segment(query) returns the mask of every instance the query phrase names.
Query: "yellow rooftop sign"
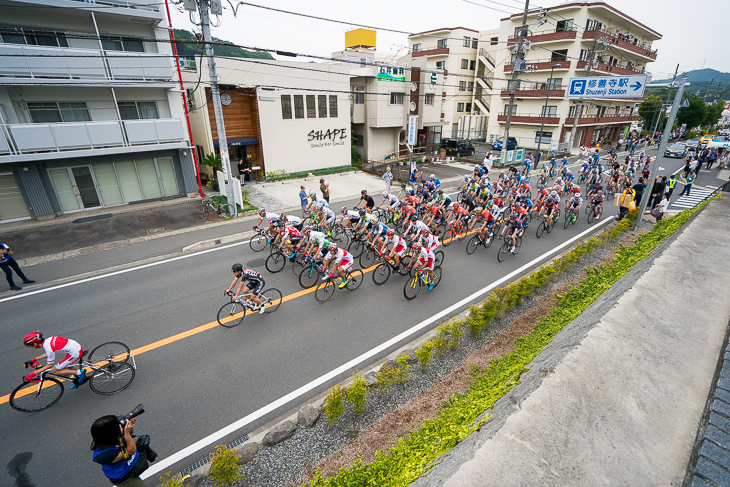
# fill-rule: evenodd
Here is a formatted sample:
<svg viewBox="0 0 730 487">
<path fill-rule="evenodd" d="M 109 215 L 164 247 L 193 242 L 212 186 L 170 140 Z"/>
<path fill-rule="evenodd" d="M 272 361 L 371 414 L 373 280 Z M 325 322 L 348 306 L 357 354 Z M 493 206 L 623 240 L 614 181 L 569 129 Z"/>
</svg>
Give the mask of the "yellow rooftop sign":
<svg viewBox="0 0 730 487">
<path fill-rule="evenodd" d="M 368 29 L 360 28 L 345 32 L 345 48 L 351 48 L 358 47 L 375 48 L 376 44 L 376 31 Z"/>
</svg>

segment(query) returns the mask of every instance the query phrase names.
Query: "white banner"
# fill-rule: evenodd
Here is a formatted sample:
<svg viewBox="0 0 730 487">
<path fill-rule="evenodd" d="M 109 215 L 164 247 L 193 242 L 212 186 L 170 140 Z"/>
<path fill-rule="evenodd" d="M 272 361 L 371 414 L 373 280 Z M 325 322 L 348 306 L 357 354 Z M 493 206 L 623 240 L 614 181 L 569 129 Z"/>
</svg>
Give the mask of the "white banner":
<svg viewBox="0 0 730 487">
<path fill-rule="evenodd" d="M 241 184 L 239 180 L 235 178 L 231 178 L 231 184 L 232 184 L 235 202 L 243 209 L 243 204 L 241 190 Z M 219 186 L 219 194 L 223 196 L 227 196 L 227 193 L 225 183 L 225 176 L 223 172 L 217 171 L 216 173 Z"/>
<path fill-rule="evenodd" d="M 417 119 L 417 115 L 411 115 L 408 119 L 408 131 L 407 144 L 411 146 L 415 146 L 416 142 L 417 125 L 416 121 Z"/>
</svg>

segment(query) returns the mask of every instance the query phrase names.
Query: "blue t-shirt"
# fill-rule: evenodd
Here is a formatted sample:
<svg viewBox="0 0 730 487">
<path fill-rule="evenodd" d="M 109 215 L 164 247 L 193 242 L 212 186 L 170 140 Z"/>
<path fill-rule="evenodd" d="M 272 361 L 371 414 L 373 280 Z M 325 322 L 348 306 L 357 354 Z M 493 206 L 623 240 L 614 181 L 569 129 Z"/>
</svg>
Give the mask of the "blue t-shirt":
<svg viewBox="0 0 730 487">
<path fill-rule="evenodd" d="M 1 253 L 3 254 L 0 254 L 0 264 L 4 264 L 8 262 L 10 257 L 11 256 L 5 253 Z M 5 249 L 3 250 L 8 250 L 10 249 L 6 244 L 0 243 L 0 248 Z"/>
<path fill-rule="evenodd" d="M 301 191 L 300 191 L 299 195 L 301 202 L 302 205 L 305 205 L 307 202 L 307 193 L 303 190 Z"/>
<path fill-rule="evenodd" d="M 126 459 L 111 463 L 117 457 L 120 452 L 120 447 L 116 445 L 112 445 L 106 447 L 96 448 L 93 453 L 93 461 L 102 465 L 102 469 L 107 478 L 114 480 L 122 480 L 132 469 L 139 458 L 139 452 L 135 452 Z"/>
</svg>

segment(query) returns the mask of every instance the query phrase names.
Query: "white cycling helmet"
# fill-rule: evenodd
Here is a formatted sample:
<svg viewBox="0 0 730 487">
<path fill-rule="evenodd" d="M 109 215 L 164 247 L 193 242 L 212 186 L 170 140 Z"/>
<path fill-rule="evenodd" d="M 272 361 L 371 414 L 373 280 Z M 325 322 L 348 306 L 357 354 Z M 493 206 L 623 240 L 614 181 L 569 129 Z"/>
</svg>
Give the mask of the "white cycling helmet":
<svg viewBox="0 0 730 487">
<path fill-rule="evenodd" d="M 389 194 L 387 191 L 384 191 L 382 194 L 383 198 L 387 198 Z"/>
<path fill-rule="evenodd" d="M 431 174 L 430 177 L 430 179 L 435 179 L 435 174 Z"/>
<path fill-rule="evenodd" d="M 324 205 L 320 202 L 318 202 L 315 206 L 315 207 L 317 210 L 321 210 L 322 209 Z"/>
<path fill-rule="evenodd" d="M 559 193 L 555 190 L 552 190 L 550 194 L 552 196 L 557 196 L 558 194 Z"/>
</svg>

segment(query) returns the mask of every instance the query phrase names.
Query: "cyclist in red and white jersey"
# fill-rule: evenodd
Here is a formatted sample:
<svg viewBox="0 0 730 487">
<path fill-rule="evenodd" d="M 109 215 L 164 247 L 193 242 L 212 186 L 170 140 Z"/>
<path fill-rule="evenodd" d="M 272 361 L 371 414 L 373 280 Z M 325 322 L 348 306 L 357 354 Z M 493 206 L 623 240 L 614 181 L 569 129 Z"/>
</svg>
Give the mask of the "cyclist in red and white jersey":
<svg viewBox="0 0 730 487">
<path fill-rule="evenodd" d="M 345 279 L 345 271 L 351 268 L 354 263 L 354 257 L 350 253 L 334 244 L 329 245 L 329 251 L 323 263 L 324 268 L 328 269 L 333 260 L 333 267 L 336 266 L 337 268 L 338 277 L 337 281 L 340 289 L 345 287 L 347 283 L 347 279 Z M 324 275 L 323 280 L 326 280 L 328 276 Z"/>
<path fill-rule="evenodd" d="M 294 245 L 299 243 L 302 237 L 302 235 L 295 227 L 290 225 L 286 225 L 283 229 L 280 230 L 273 244 L 277 244 L 280 240 L 284 246 L 288 249 L 290 259 L 294 260 L 293 259 L 295 255 L 294 249 Z"/>
<path fill-rule="evenodd" d="M 438 237 L 430 232 L 429 229 L 422 229 L 420 233 L 419 243 L 433 252 L 439 247 L 440 243 Z"/>
<path fill-rule="evenodd" d="M 80 360 L 83 354 L 83 350 L 80 344 L 76 341 L 58 336 L 55 336 L 44 339 L 41 331 L 34 331 L 25 336 L 23 342 L 25 346 L 36 349 L 43 348 L 45 353 L 28 361 L 23 365 L 27 368 L 34 368 L 40 359 L 46 356 L 46 365 L 35 370 L 25 377 L 25 381 L 38 381 L 39 374 L 50 369 L 52 374 L 73 378 L 74 382 L 70 388 L 74 389 L 88 380 L 85 374 L 85 370 L 72 366 Z M 56 357 L 57 352 L 65 355 L 57 362 Z"/>
<path fill-rule="evenodd" d="M 394 229 L 389 229 L 386 234 L 386 237 L 380 250 L 381 254 L 384 251 L 388 243 L 393 242 L 393 248 L 390 254 L 388 255 L 387 260 L 393 260 L 397 269 L 399 267 L 401 258 L 407 250 L 407 243 L 405 239 L 398 235 L 396 235 Z"/>
<path fill-rule="evenodd" d="M 414 258 L 417 256 L 418 260 L 414 266 L 414 269 L 419 272 L 423 268 L 427 269 L 428 287 L 429 290 L 433 289 L 434 283 L 434 275 L 433 271 L 435 262 L 435 255 L 433 251 L 426 247 L 422 247 L 419 243 L 414 243 L 412 247 Z"/>
</svg>

